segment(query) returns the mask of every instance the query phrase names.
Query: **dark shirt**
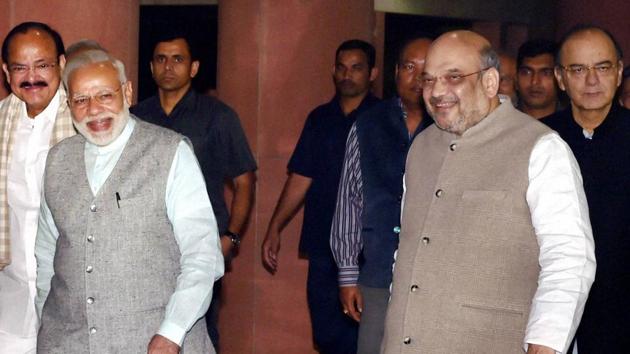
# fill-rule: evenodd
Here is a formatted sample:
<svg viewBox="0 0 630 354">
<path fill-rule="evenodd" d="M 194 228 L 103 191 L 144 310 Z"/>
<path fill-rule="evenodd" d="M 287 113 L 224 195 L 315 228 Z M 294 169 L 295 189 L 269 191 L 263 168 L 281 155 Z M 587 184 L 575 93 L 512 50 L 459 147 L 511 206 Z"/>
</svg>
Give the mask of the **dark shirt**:
<svg viewBox="0 0 630 354">
<path fill-rule="evenodd" d="M 589 295 L 577 334 L 578 350 L 580 354 L 599 353 L 621 353 L 630 351 L 630 260 L 630 111 L 614 104 L 604 122 L 595 129 L 592 139 L 585 138 L 583 130 L 575 121 L 570 107 L 543 119 L 542 122 L 558 132 L 571 148 L 581 169 L 593 232 L 597 265 L 596 276 Z"/>
<path fill-rule="evenodd" d="M 143 101 L 131 108 L 131 112 L 148 122 L 169 128 L 189 138 L 192 144 L 204 177 L 208 194 L 218 225 L 219 231 L 222 235 L 228 230 L 229 214 L 224 198 L 224 184 L 226 180 L 230 180 L 249 171 L 255 171 L 257 167 L 236 113 L 228 106 L 215 98 L 199 94 L 190 89 L 176 105 L 170 115 L 166 114 L 160 104 L 159 96 L 155 95 Z"/>
<path fill-rule="evenodd" d="M 364 111 L 375 103 L 380 101 L 369 93 L 355 110 L 345 117 L 337 97 L 313 110 L 308 117 L 298 142 L 288 165 L 289 172 L 311 178 L 312 182 L 305 199 L 304 216 L 299 251 L 310 256 L 319 255 L 326 255 L 332 258 L 329 242 L 331 225 L 334 212 L 346 141 L 349 130 L 359 113 Z"/>
</svg>

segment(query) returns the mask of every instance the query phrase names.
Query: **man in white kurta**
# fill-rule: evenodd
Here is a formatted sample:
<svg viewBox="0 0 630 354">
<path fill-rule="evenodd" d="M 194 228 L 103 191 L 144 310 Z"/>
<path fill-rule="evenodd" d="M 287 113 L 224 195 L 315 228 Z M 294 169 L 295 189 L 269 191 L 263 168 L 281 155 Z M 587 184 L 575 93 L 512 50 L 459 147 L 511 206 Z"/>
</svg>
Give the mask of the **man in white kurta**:
<svg viewBox="0 0 630 354">
<path fill-rule="evenodd" d="M 1 353 L 35 353 L 38 321 L 34 306 L 36 269 L 34 246 L 38 220 L 42 180 L 46 158 L 50 147 L 64 138 L 74 134 L 65 93 L 60 84 L 60 74 L 63 63 L 63 45 L 58 33 L 41 23 L 24 23 L 15 27 L 7 36 L 3 44 L 3 69 L 11 87 L 12 94 L 0 102 L 0 343 Z"/>
</svg>

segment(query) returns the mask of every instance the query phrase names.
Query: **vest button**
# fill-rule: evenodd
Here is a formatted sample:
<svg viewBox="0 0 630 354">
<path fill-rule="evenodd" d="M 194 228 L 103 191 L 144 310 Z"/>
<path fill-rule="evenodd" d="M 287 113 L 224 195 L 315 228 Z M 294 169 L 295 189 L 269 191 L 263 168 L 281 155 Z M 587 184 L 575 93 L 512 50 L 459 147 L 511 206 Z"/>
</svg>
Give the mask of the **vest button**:
<svg viewBox="0 0 630 354">
<path fill-rule="evenodd" d="M 430 240 L 430 238 L 428 237 L 423 237 L 422 239 L 422 243 L 426 245 L 429 244 Z"/>
<path fill-rule="evenodd" d="M 96 327 L 92 327 L 89 329 L 89 333 L 91 334 L 95 334 L 97 331 Z"/>
<path fill-rule="evenodd" d="M 414 284 L 410 287 L 410 291 L 412 292 L 416 292 L 419 288 L 419 286 L 415 284 Z"/>
<path fill-rule="evenodd" d="M 88 297 L 86 300 L 87 304 L 93 304 L 95 300 L 94 299 L 93 297 Z"/>
<path fill-rule="evenodd" d="M 409 337 L 404 337 L 403 339 L 403 343 L 406 344 L 406 345 L 411 343 L 411 338 Z"/>
<path fill-rule="evenodd" d="M 397 226 L 393 228 L 393 232 L 397 234 L 399 234 L 401 230 L 400 226 Z"/>
<path fill-rule="evenodd" d="M 93 269 L 93 268 L 91 265 L 86 267 L 86 272 L 88 273 L 92 273 Z"/>
<path fill-rule="evenodd" d="M 438 189 L 435 193 L 435 196 L 439 198 L 443 195 L 443 191 L 442 189 Z"/>
<path fill-rule="evenodd" d="M 450 144 L 449 148 L 451 151 L 455 151 L 457 146 L 457 144 L 455 143 L 451 143 L 453 144 Z"/>
<path fill-rule="evenodd" d="M 95 204 L 94 204 L 90 206 L 90 211 L 92 212 L 96 212 L 97 208 Z"/>
<path fill-rule="evenodd" d="M 87 236 L 87 241 L 91 243 L 94 241 L 94 236 L 91 234 Z"/>
</svg>

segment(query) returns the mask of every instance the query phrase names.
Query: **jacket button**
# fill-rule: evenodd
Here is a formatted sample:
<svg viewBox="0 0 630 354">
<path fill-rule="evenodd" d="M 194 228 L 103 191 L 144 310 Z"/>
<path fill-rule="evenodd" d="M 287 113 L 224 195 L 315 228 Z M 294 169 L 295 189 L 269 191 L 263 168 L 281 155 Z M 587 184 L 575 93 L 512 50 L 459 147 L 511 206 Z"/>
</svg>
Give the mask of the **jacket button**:
<svg viewBox="0 0 630 354">
<path fill-rule="evenodd" d="M 457 144 L 455 143 L 451 143 L 453 144 L 450 144 L 449 148 L 451 151 L 455 151 L 457 146 Z"/>
<path fill-rule="evenodd" d="M 93 304 L 95 300 L 94 299 L 93 297 L 88 297 L 86 300 L 87 304 Z"/>
<path fill-rule="evenodd" d="M 439 198 L 444 194 L 442 193 L 444 193 L 442 189 L 438 189 L 435 193 L 435 196 Z"/>
<path fill-rule="evenodd" d="M 403 343 L 405 344 L 409 344 L 411 343 L 411 339 L 410 337 L 407 337 L 403 338 Z"/>
<path fill-rule="evenodd" d="M 414 284 L 410 287 L 410 291 L 412 292 L 416 292 L 419 288 L 419 286 L 415 284 Z"/>
<path fill-rule="evenodd" d="M 91 243 L 94 241 L 94 236 L 91 234 L 87 236 L 87 241 Z"/>
<path fill-rule="evenodd" d="M 396 226 L 393 228 L 393 232 L 397 234 L 399 234 L 401 230 L 400 226 Z"/>
<path fill-rule="evenodd" d="M 90 206 L 90 211 L 92 212 L 96 212 L 97 208 L 95 204 L 94 204 Z"/>
<path fill-rule="evenodd" d="M 429 244 L 430 240 L 430 238 L 428 237 L 423 237 L 422 239 L 422 243 L 426 245 Z"/>
<path fill-rule="evenodd" d="M 95 334 L 97 331 L 96 327 L 92 327 L 89 329 L 89 333 L 91 334 Z"/>
<path fill-rule="evenodd" d="M 86 267 L 86 272 L 88 273 L 92 273 L 93 269 L 94 268 L 90 265 Z"/>
</svg>

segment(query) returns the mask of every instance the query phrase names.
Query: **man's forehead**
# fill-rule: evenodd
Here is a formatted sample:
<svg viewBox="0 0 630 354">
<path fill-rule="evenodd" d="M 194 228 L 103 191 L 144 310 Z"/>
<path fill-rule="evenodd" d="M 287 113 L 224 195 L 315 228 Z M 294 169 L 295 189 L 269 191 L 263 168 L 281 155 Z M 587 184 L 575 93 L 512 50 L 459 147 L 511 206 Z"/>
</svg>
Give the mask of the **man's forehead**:
<svg viewBox="0 0 630 354">
<path fill-rule="evenodd" d="M 10 52 L 17 49 L 17 47 L 24 46 L 34 46 L 38 47 L 43 50 L 51 49 L 56 52 L 56 47 L 55 42 L 51 35 L 47 32 L 36 29 L 30 29 L 23 33 L 19 33 L 14 36 L 9 44 L 9 50 Z"/>
<path fill-rule="evenodd" d="M 154 55 L 183 55 L 190 56 L 190 50 L 187 43 L 185 39 L 181 38 L 179 38 L 169 41 L 165 41 L 157 43 L 154 50 Z"/>
<path fill-rule="evenodd" d="M 367 63 L 367 56 L 362 50 L 358 49 L 347 49 L 349 50 L 344 50 L 340 51 L 335 61 L 339 63 L 343 61 L 362 62 Z"/>
<path fill-rule="evenodd" d="M 545 67 L 554 68 L 554 58 L 552 54 L 547 53 L 543 53 L 532 57 L 524 57 L 521 63 L 521 67 L 525 66 L 538 67 Z"/>
<path fill-rule="evenodd" d="M 616 52 L 614 44 L 610 38 L 602 31 L 595 29 L 588 29 L 574 34 L 565 40 L 560 52 L 562 61 L 566 63 L 567 61 L 576 62 L 583 60 L 592 59 L 592 57 L 597 57 L 602 60 L 616 60 Z"/>
</svg>

